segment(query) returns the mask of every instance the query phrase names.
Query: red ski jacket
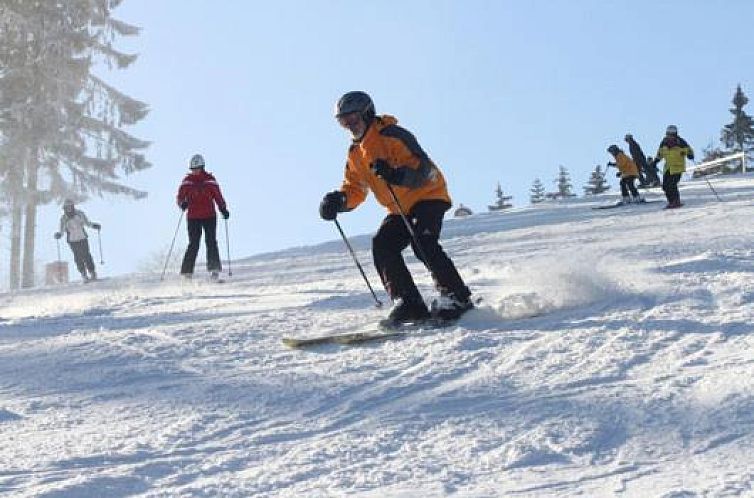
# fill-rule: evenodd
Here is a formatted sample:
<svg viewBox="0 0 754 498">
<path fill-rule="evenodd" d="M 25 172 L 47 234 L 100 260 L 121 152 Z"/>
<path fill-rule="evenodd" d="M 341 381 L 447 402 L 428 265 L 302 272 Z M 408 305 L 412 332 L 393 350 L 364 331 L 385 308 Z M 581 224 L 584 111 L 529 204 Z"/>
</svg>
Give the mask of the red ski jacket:
<svg viewBox="0 0 754 498">
<path fill-rule="evenodd" d="M 179 188 L 176 200 L 179 207 L 184 201 L 188 201 L 187 216 L 188 219 L 204 219 L 216 217 L 215 203 L 221 211 L 226 210 L 226 203 L 221 193 L 219 185 L 213 175 L 201 169 L 186 175 Z"/>
</svg>

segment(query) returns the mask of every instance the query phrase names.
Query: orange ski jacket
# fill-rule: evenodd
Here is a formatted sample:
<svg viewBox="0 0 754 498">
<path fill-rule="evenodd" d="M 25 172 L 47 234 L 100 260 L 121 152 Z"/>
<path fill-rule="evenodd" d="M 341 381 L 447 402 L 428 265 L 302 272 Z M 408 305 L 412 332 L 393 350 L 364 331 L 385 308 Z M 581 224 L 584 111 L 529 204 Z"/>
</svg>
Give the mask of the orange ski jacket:
<svg viewBox="0 0 754 498">
<path fill-rule="evenodd" d="M 638 168 L 635 162 L 623 152 L 619 152 L 616 156 L 616 160 L 617 166 L 621 174 L 621 179 L 629 176 L 638 176 Z"/>
<path fill-rule="evenodd" d="M 355 140 L 349 148 L 344 180 L 341 189 L 346 197 L 346 209 L 352 210 L 363 202 L 370 190 L 374 193 L 376 200 L 386 208 L 390 214 L 399 214 L 400 212 L 384 180 L 374 174 L 370 167 L 377 159 L 385 160 L 393 168 L 407 168 L 400 185 L 391 185 L 404 213 L 408 214 L 416 203 L 427 200 L 440 200 L 451 203 L 444 177 L 438 168 L 431 160 L 411 133 L 398 125 L 395 116 L 383 115 L 374 119 L 361 139 Z"/>
</svg>

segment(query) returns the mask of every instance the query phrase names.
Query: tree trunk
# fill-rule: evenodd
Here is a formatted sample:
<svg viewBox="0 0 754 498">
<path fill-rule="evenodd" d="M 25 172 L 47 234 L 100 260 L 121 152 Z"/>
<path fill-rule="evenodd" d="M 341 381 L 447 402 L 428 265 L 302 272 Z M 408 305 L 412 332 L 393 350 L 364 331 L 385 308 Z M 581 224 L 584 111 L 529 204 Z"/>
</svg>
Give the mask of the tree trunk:
<svg viewBox="0 0 754 498">
<path fill-rule="evenodd" d="M 23 201 L 25 197 L 23 190 L 23 171 L 16 167 L 8 167 L 6 179 L 8 186 L 11 228 L 10 226 L 10 234 L 9 277 L 9 286 L 11 290 L 16 290 L 20 288 L 21 274 L 21 238 L 23 218 Z"/>
<path fill-rule="evenodd" d="M 23 251 L 22 281 L 21 284 L 23 288 L 31 288 L 35 285 L 34 272 L 36 225 L 38 174 L 38 164 L 36 151 L 33 151 L 27 164 L 27 202 L 25 208 L 24 242 Z"/>
<path fill-rule="evenodd" d="M 11 214 L 10 254 L 9 269 L 9 285 L 11 290 L 15 290 L 19 289 L 21 277 L 20 267 L 21 259 L 21 236 L 23 216 L 22 215 L 22 207 L 18 196 L 14 196 Z"/>
</svg>

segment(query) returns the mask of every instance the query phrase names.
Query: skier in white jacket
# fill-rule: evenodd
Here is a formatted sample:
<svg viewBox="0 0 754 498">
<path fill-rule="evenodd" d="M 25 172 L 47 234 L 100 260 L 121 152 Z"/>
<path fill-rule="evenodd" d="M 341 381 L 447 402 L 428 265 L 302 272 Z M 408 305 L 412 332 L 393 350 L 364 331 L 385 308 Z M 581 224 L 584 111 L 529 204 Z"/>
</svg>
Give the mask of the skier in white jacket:
<svg viewBox="0 0 754 498">
<path fill-rule="evenodd" d="M 63 214 L 60 220 L 60 226 L 59 231 L 54 234 L 55 239 L 60 239 L 65 232 L 66 239 L 73 253 L 76 266 L 84 281 L 96 280 L 97 276 L 93 259 L 89 247 L 87 234 L 85 230 L 87 226 L 97 230 L 101 230 L 101 224 L 90 222 L 84 212 L 76 209 L 73 201 L 67 198 L 63 204 Z M 87 276 L 87 269 L 89 273 Z"/>
</svg>

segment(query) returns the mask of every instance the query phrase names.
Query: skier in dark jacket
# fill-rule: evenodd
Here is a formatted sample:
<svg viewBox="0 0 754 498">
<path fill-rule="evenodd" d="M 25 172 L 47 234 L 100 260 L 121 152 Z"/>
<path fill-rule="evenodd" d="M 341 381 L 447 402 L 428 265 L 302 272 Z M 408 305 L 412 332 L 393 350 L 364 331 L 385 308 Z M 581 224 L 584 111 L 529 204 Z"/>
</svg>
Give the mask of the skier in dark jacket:
<svg viewBox="0 0 754 498">
<path fill-rule="evenodd" d="M 59 231 L 54 234 L 55 239 L 60 239 L 65 232 L 66 239 L 73 253 L 76 266 L 81 275 L 84 282 L 97 279 L 97 275 L 94 262 L 91 254 L 85 227 L 90 227 L 96 230 L 100 230 L 102 226 L 98 223 L 90 222 L 83 211 L 75 209 L 75 205 L 72 200 L 66 199 L 63 204 L 63 214 L 60 220 Z"/>
<path fill-rule="evenodd" d="M 651 168 L 640 146 L 635 140 L 631 134 L 625 134 L 625 140 L 629 146 L 629 152 L 633 160 L 639 168 L 639 176 L 640 186 L 645 186 L 656 187 L 661 185 L 654 166 L 652 166 Z"/>
<path fill-rule="evenodd" d="M 182 210 L 187 211 L 187 223 L 189 242 L 181 266 L 181 275 L 188 279 L 193 275 L 195 263 L 199 248 L 202 231 L 204 231 L 207 257 L 207 268 L 213 279 L 217 279 L 221 270 L 221 265 L 216 235 L 217 219 L 215 209 L 216 204 L 224 219 L 229 219 L 229 212 L 218 183 L 213 175 L 205 171 L 205 161 L 201 155 L 197 154 L 190 159 L 190 173 L 186 175 L 181 184 L 177 196 L 177 204 Z"/>
<path fill-rule="evenodd" d="M 433 302 L 433 315 L 445 319 L 455 319 L 473 307 L 470 291 L 439 243 L 444 213 L 451 207 L 445 179 L 411 133 L 398 125 L 395 118 L 387 115 L 377 116 L 372 99 L 365 92 L 348 92 L 336 104 L 335 115 L 340 125 L 349 130 L 353 140 L 348 153 L 344 180 L 340 189 L 326 194 L 320 205 L 320 216 L 326 220 L 334 220 L 339 212 L 350 211 L 362 203 L 371 190 L 378 202 L 387 208 L 388 212 L 372 241 L 374 264 L 394 304 L 388 318 L 396 324 L 429 318 L 430 313 L 417 288 L 402 256 L 402 250 L 411 245 L 415 255 L 431 270 L 441 297 Z M 406 223 L 410 225 L 419 245 L 415 243 Z"/>
</svg>

